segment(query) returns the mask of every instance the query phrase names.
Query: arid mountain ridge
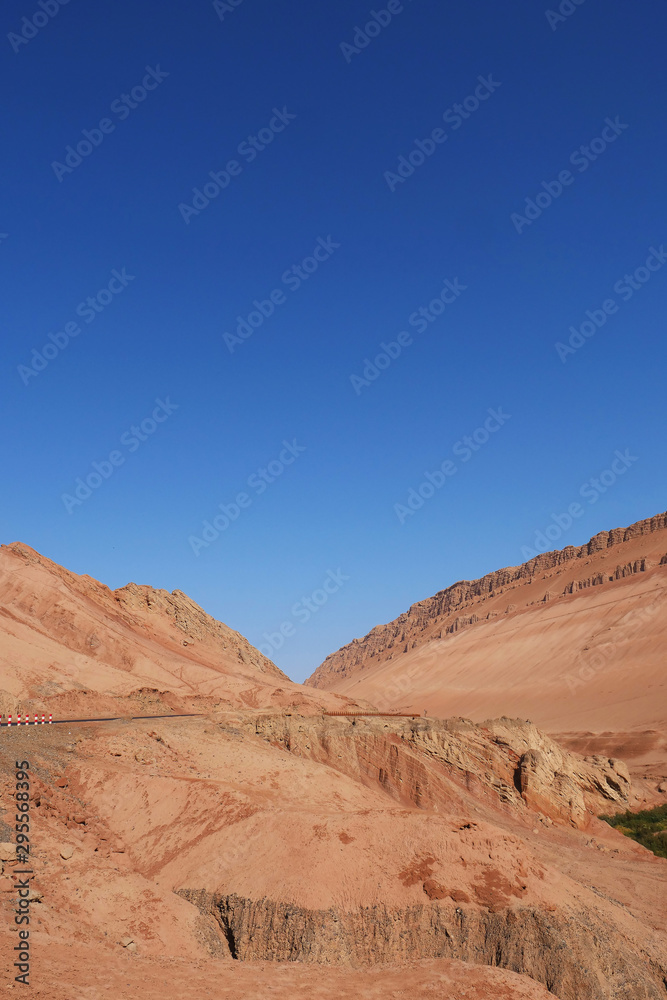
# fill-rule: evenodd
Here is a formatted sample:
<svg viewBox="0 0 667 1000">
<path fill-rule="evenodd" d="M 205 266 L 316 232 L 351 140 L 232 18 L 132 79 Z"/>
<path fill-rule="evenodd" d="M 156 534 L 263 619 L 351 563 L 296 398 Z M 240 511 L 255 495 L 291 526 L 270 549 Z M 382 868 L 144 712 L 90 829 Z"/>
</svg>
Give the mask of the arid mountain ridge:
<svg viewBox="0 0 667 1000">
<path fill-rule="evenodd" d="M 327 657 L 305 684 L 372 702 L 383 709 L 424 712 L 441 717 L 456 715 L 480 719 L 496 714 L 500 706 L 507 715 L 530 718 L 547 731 L 559 733 L 642 730 L 664 733 L 667 722 L 667 681 L 664 668 L 664 650 L 667 643 L 667 515 L 663 513 L 627 527 L 598 533 L 586 544 L 540 555 L 520 566 L 503 569 L 475 581 L 462 581 L 415 605 L 391 623 L 374 627 L 364 638 L 352 641 Z"/>
<path fill-rule="evenodd" d="M 113 712 L 114 699 L 136 697 L 136 713 L 153 695 L 168 694 L 172 708 L 195 709 L 198 699 L 213 699 L 209 705 L 232 707 L 291 704 L 328 704 L 338 707 L 348 701 L 346 697 L 317 694 L 292 683 L 280 669 L 237 632 L 211 617 L 182 591 L 170 592 L 132 583 L 115 591 L 89 576 L 72 573 L 20 542 L 0 547 L 0 711 L 50 711 L 63 717 L 85 709 L 88 715 Z"/>
<path fill-rule="evenodd" d="M 543 601 L 605 583 L 610 578 L 599 571 L 576 576 L 576 563 L 596 553 L 617 549 L 630 540 L 657 532 L 665 532 L 664 541 L 665 550 L 659 562 L 667 563 L 667 511 L 627 527 L 599 532 L 583 545 L 543 553 L 520 565 L 497 570 L 473 581 L 459 581 L 430 597 L 414 604 L 394 621 L 373 627 L 363 638 L 357 638 L 328 656 L 305 683 L 324 688 L 330 686 L 332 674 L 338 678 L 348 677 L 358 667 L 373 657 L 393 658 L 401 642 L 406 644 L 402 651 L 406 653 L 421 642 L 445 636 L 482 619 L 476 612 L 464 617 L 458 613 L 474 604 L 481 609 L 486 599 L 497 597 L 520 584 L 548 579 L 546 573 L 573 563 L 575 577 L 568 580 L 561 593 L 544 590 Z M 649 569 L 658 564 L 655 559 L 643 558 L 617 564 L 613 570 L 613 579 L 619 579 Z M 517 604 L 510 600 L 505 610 L 506 614 L 517 609 Z M 490 612 L 488 617 L 494 617 L 499 612 Z"/>
</svg>

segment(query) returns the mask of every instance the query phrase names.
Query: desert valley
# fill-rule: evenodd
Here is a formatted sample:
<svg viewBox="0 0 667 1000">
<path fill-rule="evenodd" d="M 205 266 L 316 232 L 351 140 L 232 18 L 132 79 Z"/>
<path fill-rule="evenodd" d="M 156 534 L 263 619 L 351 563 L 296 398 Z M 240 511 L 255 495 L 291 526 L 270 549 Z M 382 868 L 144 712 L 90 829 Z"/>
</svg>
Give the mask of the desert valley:
<svg viewBox="0 0 667 1000">
<path fill-rule="evenodd" d="M 43 999 L 154 996 L 170 1000 L 194 988 L 201 997 L 420 997 L 591 1000 L 664 1000 L 667 993 L 667 862 L 598 818 L 667 804 L 667 699 L 664 652 L 667 635 L 667 513 L 476 579 L 456 583 L 328 656 L 304 685 L 295 684 L 236 631 L 214 620 L 184 594 L 131 584 L 115 592 L 87 576 L 76 576 L 20 542 L 0 548 L 0 712 L 52 713 L 55 720 L 105 717 L 112 722 L 1 728 L 0 733 L 0 949 L 7 988 L 13 988 L 14 914 L 18 865 L 14 850 L 14 764 L 28 759 L 31 773 L 31 989 Z M 183 713 L 193 717 L 140 719 Z"/>
</svg>

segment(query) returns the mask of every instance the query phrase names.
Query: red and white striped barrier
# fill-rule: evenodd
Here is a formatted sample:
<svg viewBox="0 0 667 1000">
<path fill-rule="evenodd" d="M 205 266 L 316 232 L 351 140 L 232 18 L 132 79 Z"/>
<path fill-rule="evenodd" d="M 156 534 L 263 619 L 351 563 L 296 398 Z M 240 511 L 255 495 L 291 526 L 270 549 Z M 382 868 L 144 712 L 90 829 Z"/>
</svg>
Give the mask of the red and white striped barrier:
<svg viewBox="0 0 667 1000">
<path fill-rule="evenodd" d="M 32 724 L 30 714 L 26 712 L 24 717 L 22 720 L 22 713 L 17 713 L 15 725 L 22 725 L 20 724 L 28 725 Z M 4 713 L 0 713 L 0 725 L 6 725 L 10 727 L 13 725 L 13 714 L 8 712 L 6 724 L 4 721 Z M 46 723 L 46 714 L 42 712 L 40 721 L 39 713 L 34 715 L 34 725 L 42 724 L 42 725 Z M 48 722 L 53 723 L 53 715 L 49 713 Z"/>
</svg>

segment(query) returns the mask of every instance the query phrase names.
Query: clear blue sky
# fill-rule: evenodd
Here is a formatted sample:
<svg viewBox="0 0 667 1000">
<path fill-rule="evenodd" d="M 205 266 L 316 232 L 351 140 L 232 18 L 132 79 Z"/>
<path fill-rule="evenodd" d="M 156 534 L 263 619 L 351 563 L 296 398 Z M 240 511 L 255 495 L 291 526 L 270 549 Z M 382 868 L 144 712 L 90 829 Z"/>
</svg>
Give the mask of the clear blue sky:
<svg viewBox="0 0 667 1000">
<path fill-rule="evenodd" d="M 522 551 L 574 502 L 581 506 L 570 528 L 551 528 L 551 548 L 580 543 L 598 531 L 664 510 L 665 329 L 667 220 L 665 212 L 666 6 L 657 0 L 635 5 L 586 0 L 556 21 L 537 2 L 406 0 L 404 5 L 341 0 L 334 4 L 249 0 L 228 4 L 72 0 L 54 12 L 56 0 L 9 0 L 3 5 L 0 59 L 5 108 L 0 259 L 4 280 L 0 378 L 4 417 L 1 540 L 21 540 L 64 566 L 117 587 L 130 581 L 183 591 L 259 646 L 285 623 L 288 636 L 272 658 L 296 680 L 306 677 L 327 653 L 452 582 L 523 561 Z M 204 547 L 203 525 L 244 494 L 236 519 Z M 556 351 L 587 318 L 586 310 L 605 323 L 568 354 Z M 268 315 L 244 340 L 236 332 L 256 300 Z M 400 354 L 383 370 L 364 368 L 383 343 Z M 463 442 L 497 409 L 510 416 L 478 432 L 475 452 Z M 96 471 L 101 482 L 76 505 L 75 486 Z M 421 485 L 449 459 L 438 488 Z M 612 465 L 604 490 L 586 484 Z"/>
</svg>

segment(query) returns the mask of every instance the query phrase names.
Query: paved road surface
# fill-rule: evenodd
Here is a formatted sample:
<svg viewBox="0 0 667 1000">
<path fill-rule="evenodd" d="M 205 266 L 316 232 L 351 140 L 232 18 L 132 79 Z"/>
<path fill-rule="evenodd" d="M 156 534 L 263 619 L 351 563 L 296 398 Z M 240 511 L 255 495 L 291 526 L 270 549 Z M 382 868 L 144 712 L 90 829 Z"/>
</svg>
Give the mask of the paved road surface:
<svg viewBox="0 0 667 1000">
<path fill-rule="evenodd" d="M 185 718 L 189 717 L 196 718 L 200 718 L 204 716 L 192 713 L 182 714 L 157 715 L 139 716 L 98 718 L 76 719 L 54 719 L 51 724 L 46 719 L 44 725 L 55 724 L 69 724 L 112 721 L 135 721 L 143 719 L 164 719 Z M 19 723 L 13 720 L 11 724 L 12 729 L 17 728 Z M 0 725 L 3 727 L 9 727 L 9 723 L 3 721 Z M 35 726 L 34 720 L 32 720 L 26 725 Z M 24 729 L 26 724 L 23 720 L 20 724 Z M 41 719 L 36 725 L 41 725 Z"/>
</svg>

